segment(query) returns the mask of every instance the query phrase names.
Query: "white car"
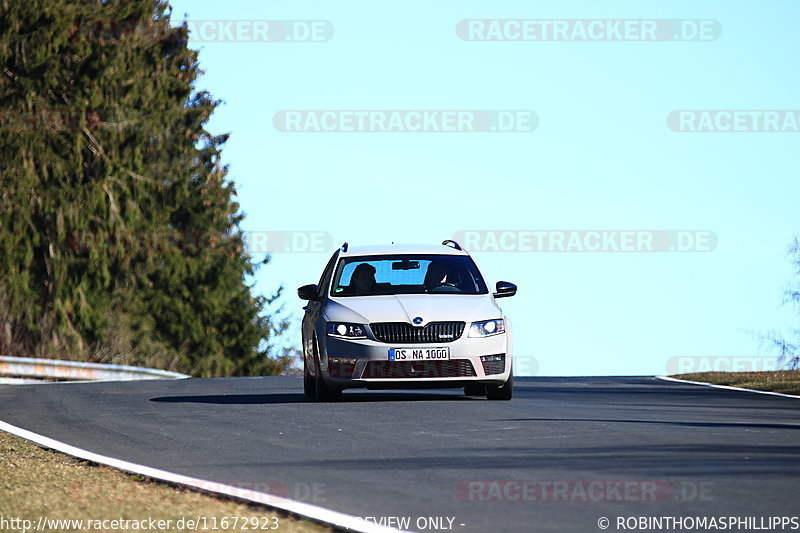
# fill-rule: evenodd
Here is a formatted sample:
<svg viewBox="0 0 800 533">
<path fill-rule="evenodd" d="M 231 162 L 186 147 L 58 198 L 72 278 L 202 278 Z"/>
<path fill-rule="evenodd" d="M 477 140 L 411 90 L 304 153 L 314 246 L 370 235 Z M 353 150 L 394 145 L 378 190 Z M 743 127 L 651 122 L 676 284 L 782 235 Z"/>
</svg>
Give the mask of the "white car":
<svg viewBox="0 0 800 533">
<path fill-rule="evenodd" d="M 513 283 L 498 282 L 494 294 L 489 291 L 473 259 L 454 241 L 448 240 L 439 245 L 395 245 L 351 247 L 346 243 L 332 255 L 318 283 L 298 288 L 298 296 L 308 302 L 302 324 L 302 342 L 304 358 L 304 391 L 307 398 L 319 401 L 336 400 L 344 388 L 428 388 L 463 387 L 466 395 L 484 395 L 493 400 L 511 400 L 513 388 L 511 326 L 495 299 L 515 295 L 517 288 Z"/>
</svg>

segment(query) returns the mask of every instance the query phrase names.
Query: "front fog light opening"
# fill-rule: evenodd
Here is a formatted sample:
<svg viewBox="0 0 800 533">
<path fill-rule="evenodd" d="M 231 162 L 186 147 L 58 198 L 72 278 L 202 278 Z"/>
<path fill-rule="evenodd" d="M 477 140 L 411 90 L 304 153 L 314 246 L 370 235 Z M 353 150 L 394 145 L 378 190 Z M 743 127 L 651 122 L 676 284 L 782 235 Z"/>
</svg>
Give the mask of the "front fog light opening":
<svg viewBox="0 0 800 533">
<path fill-rule="evenodd" d="M 329 356 L 328 361 L 329 359 L 329 364 L 346 364 L 355 365 L 357 359 L 353 357 Z"/>
<path fill-rule="evenodd" d="M 352 357 L 332 356 L 328 356 L 328 369 L 329 373 L 332 377 L 351 378 L 355 369 L 357 358 Z"/>
<path fill-rule="evenodd" d="M 505 354 L 496 354 L 492 355 L 480 356 L 481 362 L 485 375 L 493 375 L 502 374 L 505 370 Z"/>
</svg>

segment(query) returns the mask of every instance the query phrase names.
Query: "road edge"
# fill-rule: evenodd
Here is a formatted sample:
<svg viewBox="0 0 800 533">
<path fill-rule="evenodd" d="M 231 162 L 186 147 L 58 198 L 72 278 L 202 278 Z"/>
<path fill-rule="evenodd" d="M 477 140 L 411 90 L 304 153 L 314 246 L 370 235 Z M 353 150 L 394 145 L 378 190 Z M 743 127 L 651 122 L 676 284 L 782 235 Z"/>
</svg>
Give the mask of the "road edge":
<svg viewBox="0 0 800 533">
<path fill-rule="evenodd" d="M 217 482 L 195 478 L 102 455 L 76 447 L 13 425 L 0 420 L 0 430 L 32 442 L 45 448 L 54 450 L 81 459 L 145 477 L 171 484 L 189 487 L 200 492 L 226 496 L 244 501 L 257 503 L 348 530 L 363 533 L 404 533 L 399 530 L 362 520 L 357 517 L 311 504 L 267 493 L 245 489 Z"/>
<path fill-rule="evenodd" d="M 699 385 L 728 390 L 761 394 L 798 399 L 800 399 L 800 395 L 793 395 L 769 391 L 765 391 L 722 385 L 710 383 L 685 380 L 668 376 L 655 376 L 656 379 L 673 382 L 686 384 Z"/>
</svg>

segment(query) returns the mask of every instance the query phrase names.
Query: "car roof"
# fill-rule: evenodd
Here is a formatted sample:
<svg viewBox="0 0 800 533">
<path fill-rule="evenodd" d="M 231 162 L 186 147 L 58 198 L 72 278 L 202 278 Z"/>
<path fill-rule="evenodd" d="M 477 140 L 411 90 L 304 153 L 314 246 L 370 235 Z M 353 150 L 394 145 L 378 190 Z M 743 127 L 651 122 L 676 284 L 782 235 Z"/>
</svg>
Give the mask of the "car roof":
<svg viewBox="0 0 800 533">
<path fill-rule="evenodd" d="M 379 255 L 412 254 L 462 255 L 460 256 L 469 255 L 466 251 L 456 249 L 450 246 L 441 244 L 440 245 L 422 244 L 418 245 L 410 244 L 390 244 L 386 245 L 374 245 L 348 246 L 347 251 L 340 254 L 343 257 Z"/>
</svg>

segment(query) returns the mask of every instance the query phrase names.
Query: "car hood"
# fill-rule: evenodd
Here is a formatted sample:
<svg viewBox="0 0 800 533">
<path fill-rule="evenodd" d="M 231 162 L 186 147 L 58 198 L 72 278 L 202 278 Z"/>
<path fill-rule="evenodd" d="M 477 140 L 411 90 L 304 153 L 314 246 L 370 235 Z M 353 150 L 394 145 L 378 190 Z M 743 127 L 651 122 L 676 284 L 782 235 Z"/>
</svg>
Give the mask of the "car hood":
<svg viewBox="0 0 800 533">
<path fill-rule="evenodd" d="M 469 322 L 503 317 L 503 313 L 491 294 L 482 295 L 420 294 L 394 295 L 337 298 L 329 300 L 325 308 L 324 314 L 326 321 L 334 321 L 358 323 L 391 322 L 404 322 L 411 323 L 414 318 L 419 317 L 423 320 L 420 326 L 430 322 L 451 321 L 460 321 Z"/>
</svg>

